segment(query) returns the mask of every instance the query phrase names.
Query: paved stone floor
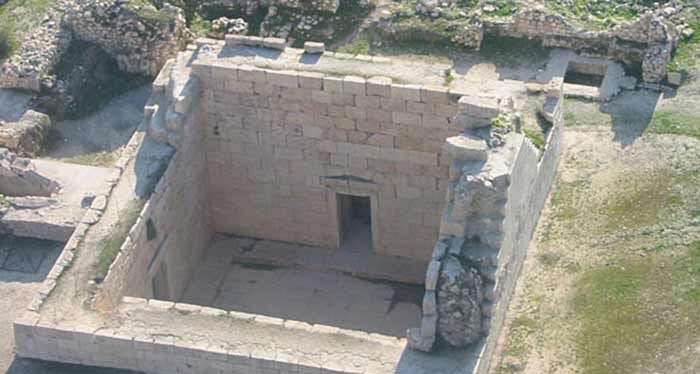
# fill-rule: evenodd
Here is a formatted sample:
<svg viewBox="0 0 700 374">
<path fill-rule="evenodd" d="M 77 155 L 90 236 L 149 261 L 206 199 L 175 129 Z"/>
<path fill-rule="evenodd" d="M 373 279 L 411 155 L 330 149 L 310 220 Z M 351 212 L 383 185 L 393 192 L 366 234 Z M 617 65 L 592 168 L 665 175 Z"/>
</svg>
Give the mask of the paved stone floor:
<svg viewBox="0 0 700 374">
<path fill-rule="evenodd" d="M 212 246 L 198 267 L 181 301 L 193 304 L 211 306 L 223 309 L 259 314 L 317 324 L 324 324 L 343 328 L 403 337 L 407 328 L 419 325 L 420 311 L 423 290 L 421 286 L 392 282 L 371 281 L 354 277 L 338 272 L 327 272 L 262 265 L 243 264 L 234 260 L 234 252 L 222 246 Z"/>
</svg>

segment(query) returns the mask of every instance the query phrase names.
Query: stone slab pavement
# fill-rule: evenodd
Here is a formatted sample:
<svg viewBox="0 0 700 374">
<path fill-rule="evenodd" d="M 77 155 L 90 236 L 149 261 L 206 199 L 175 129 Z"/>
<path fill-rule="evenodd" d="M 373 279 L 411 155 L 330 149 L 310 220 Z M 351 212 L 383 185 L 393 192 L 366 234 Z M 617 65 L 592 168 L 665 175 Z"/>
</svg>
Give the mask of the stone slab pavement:
<svg viewBox="0 0 700 374">
<path fill-rule="evenodd" d="M 398 283 L 364 280 L 337 272 L 328 272 L 241 263 L 234 259 L 235 253 L 220 246 L 213 246 L 196 269 L 181 302 L 214 307 L 227 310 L 258 314 L 285 319 L 381 334 L 404 338 L 408 327 L 419 325 L 421 314 L 420 304 L 423 296 L 423 286 Z M 297 245 L 287 244 L 291 248 Z"/>
</svg>

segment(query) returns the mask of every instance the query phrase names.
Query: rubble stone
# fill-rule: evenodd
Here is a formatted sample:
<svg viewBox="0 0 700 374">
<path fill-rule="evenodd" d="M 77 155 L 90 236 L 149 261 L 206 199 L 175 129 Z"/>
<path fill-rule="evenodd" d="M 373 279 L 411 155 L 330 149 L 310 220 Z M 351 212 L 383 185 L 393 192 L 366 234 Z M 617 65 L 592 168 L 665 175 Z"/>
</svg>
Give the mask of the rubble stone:
<svg viewBox="0 0 700 374">
<path fill-rule="evenodd" d="M 38 155 L 45 138 L 51 125 L 50 117 L 45 114 L 29 110 L 16 122 L 4 122 L 0 121 L 0 147 L 4 147 L 22 156 L 34 157 Z"/>
<path fill-rule="evenodd" d="M 482 280 L 477 269 L 462 265 L 455 256 L 447 256 L 444 260 L 438 283 L 437 300 L 438 321 L 437 325 L 438 335 L 449 344 L 455 347 L 463 347 L 477 341 L 481 336 L 482 317 L 481 306 L 484 299 L 482 288 Z"/>
</svg>

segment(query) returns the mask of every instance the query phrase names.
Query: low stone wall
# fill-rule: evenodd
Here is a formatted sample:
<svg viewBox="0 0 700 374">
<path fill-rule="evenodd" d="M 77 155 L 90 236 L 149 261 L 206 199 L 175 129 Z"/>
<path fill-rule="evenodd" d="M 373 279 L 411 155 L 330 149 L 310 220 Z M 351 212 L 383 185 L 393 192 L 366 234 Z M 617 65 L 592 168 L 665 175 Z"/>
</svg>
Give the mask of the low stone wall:
<svg viewBox="0 0 700 374">
<path fill-rule="evenodd" d="M 554 180 L 561 149 L 561 144 L 564 130 L 563 117 L 563 100 L 558 101 L 554 125 L 548 136 L 544 154 L 536 149 L 529 140 L 525 139 L 513 167 L 514 172 L 511 178 L 514 182 L 509 190 L 509 202 L 504 225 L 505 237 L 504 243 L 498 259 L 500 271 L 497 282 L 498 298 L 490 310 L 490 328 L 482 358 L 475 374 L 486 374 L 490 367 L 492 358 L 512 294 L 536 226 Z"/>
<path fill-rule="evenodd" d="M 6 122 L 0 121 L 0 147 L 5 147 L 21 156 L 30 157 L 35 157 L 39 154 L 47 136 L 51 126 L 51 120 L 48 115 L 32 110 L 27 110 L 17 122 Z"/>
<path fill-rule="evenodd" d="M 207 180 L 207 171 L 197 102 L 193 101 L 190 106 L 178 108 L 184 116 L 180 119 L 184 131 L 183 140 L 168 165 L 121 248 L 108 273 L 96 298 L 96 306 L 103 308 L 113 307 L 123 296 L 154 297 L 153 279 L 160 272 L 164 279 L 161 285 L 163 294 L 155 295 L 159 298 L 177 300 L 184 291 L 191 277 L 193 270 L 208 246 L 211 237 L 208 212 L 208 191 L 201 182 Z M 161 103 L 161 107 L 156 106 L 150 117 L 162 115 L 159 111 L 171 110 L 172 92 L 161 87 L 155 87 L 149 103 Z M 164 73 L 171 73 L 166 68 Z"/>
<path fill-rule="evenodd" d="M 181 373 L 294 374 L 342 373 L 355 374 L 367 373 L 384 374 L 394 373 L 393 368 L 386 363 L 400 358 L 405 344 L 403 340 L 392 337 L 323 325 L 283 319 L 181 303 L 150 299 L 125 297 L 116 313 L 133 316 L 152 315 L 162 321 L 181 321 L 192 326 L 207 326 L 223 322 L 232 329 L 233 342 L 236 334 L 257 330 L 262 338 L 289 337 L 298 341 L 297 349 L 305 353 L 289 354 L 286 346 L 267 345 L 265 341 L 255 344 L 230 345 L 226 342 L 205 339 L 201 337 L 177 337 L 155 327 L 151 331 L 153 335 L 134 334 L 119 328 L 93 327 L 86 323 L 67 326 L 53 324 L 42 319 L 34 312 L 28 312 L 14 322 L 15 351 L 21 357 L 115 368 L 153 373 Z M 354 347 L 346 352 L 323 352 L 331 346 Z M 358 364 L 356 354 L 375 358 L 368 365 Z M 415 370 L 403 368 L 397 372 L 404 374 L 427 374 L 431 372 Z"/>
</svg>

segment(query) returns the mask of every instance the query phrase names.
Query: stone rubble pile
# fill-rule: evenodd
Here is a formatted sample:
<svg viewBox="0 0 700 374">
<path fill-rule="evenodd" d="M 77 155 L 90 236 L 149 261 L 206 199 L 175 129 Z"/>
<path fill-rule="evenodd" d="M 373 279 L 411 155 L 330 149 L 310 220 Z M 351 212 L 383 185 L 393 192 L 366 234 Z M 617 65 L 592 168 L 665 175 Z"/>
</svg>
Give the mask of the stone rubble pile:
<svg viewBox="0 0 700 374">
<path fill-rule="evenodd" d="M 6 122 L 0 121 L 0 147 L 5 147 L 22 156 L 32 157 L 36 157 L 39 153 L 47 135 L 51 125 L 50 117 L 45 114 L 29 110 L 16 122 Z"/>
<path fill-rule="evenodd" d="M 554 14 L 542 7 L 523 8 L 506 17 L 490 17 L 488 10 L 477 9 L 468 12 L 462 10 L 458 18 L 453 14 L 460 8 L 450 1 L 420 0 L 414 9 L 400 8 L 382 15 L 375 25 L 376 29 L 389 36 L 413 35 L 429 41 L 442 38 L 447 34 L 453 43 L 478 50 L 483 40 L 484 33 L 507 37 L 541 40 L 545 47 L 558 47 L 572 49 L 593 57 L 607 57 L 633 65 L 642 64 L 644 82 L 658 83 L 666 78 L 666 66 L 680 39 L 690 37 L 693 32 L 681 14 L 683 7 L 692 5 L 676 2 L 670 2 L 661 8 L 641 7 L 637 9 L 641 15 L 633 21 L 619 22 L 604 30 L 592 30 L 574 25 L 562 15 Z"/>
<path fill-rule="evenodd" d="M 437 323 L 437 330 L 441 338 L 452 346 L 463 347 L 476 342 L 482 335 L 482 313 L 481 306 L 484 300 L 481 277 L 476 269 L 468 265 L 463 265 L 457 256 L 449 255 L 442 259 L 442 268 L 438 279 L 437 300 L 437 312 L 439 317 Z"/>
<path fill-rule="evenodd" d="M 207 35 L 211 37 L 217 39 L 224 39 L 225 35 L 229 34 L 238 35 L 246 35 L 248 30 L 248 23 L 244 19 L 240 18 L 236 18 L 234 19 L 225 17 L 221 17 L 214 20 L 211 25 L 211 29 Z"/>
<path fill-rule="evenodd" d="M 117 61 L 120 70 L 131 73 L 136 73 L 155 76 L 166 61 L 177 53 L 184 45 L 189 37 L 183 10 L 165 3 L 160 10 L 147 3 L 134 4 L 128 0 L 105 0 L 101 1 L 79 0 L 70 4 L 66 10 L 66 22 L 77 38 L 98 45 Z"/>
<path fill-rule="evenodd" d="M 62 14 L 60 8 L 64 3 L 58 2 L 56 6 L 48 11 L 38 28 L 30 33 L 21 44 L 20 48 L 0 66 L 0 88 L 18 88 L 38 92 L 41 88 L 42 82 L 50 73 L 53 67 L 60 59 L 72 40 L 70 31 L 61 26 Z"/>
</svg>

